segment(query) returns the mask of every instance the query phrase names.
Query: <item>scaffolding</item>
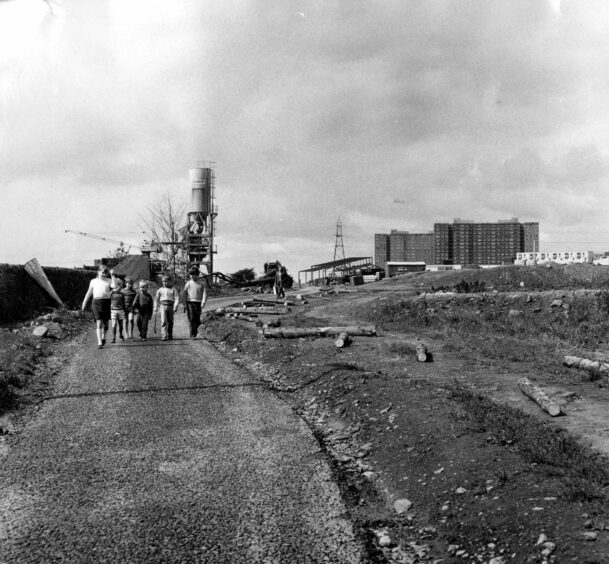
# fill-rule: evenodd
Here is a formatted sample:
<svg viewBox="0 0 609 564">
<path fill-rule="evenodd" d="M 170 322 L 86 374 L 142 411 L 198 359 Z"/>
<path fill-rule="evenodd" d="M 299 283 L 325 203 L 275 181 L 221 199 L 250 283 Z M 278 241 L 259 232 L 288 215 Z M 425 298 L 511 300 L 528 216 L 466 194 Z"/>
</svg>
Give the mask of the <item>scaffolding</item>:
<svg viewBox="0 0 609 564">
<path fill-rule="evenodd" d="M 310 284 L 314 285 L 327 284 L 331 281 L 337 278 L 337 273 L 340 273 L 340 277 L 349 276 L 357 273 L 363 269 L 374 268 L 373 257 L 351 257 L 329 262 L 313 265 L 308 269 L 302 270 L 298 272 L 298 281 L 301 286 L 301 274 L 304 274 L 304 284 Z"/>
</svg>

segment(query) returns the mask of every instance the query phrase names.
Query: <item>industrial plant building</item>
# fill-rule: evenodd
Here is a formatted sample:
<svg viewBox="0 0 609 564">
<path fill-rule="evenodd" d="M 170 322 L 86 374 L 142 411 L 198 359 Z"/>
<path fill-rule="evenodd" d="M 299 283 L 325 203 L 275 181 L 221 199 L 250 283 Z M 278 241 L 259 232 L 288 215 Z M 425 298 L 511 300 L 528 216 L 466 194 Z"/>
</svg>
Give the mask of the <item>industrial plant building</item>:
<svg viewBox="0 0 609 564">
<path fill-rule="evenodd" d="M 190 169 L 189 174 L 191 189 L 191 203 L 188 215 L 188 223 L 185 236 L 186 250 L 188 257 L 188 266 L 197 266 L 202 272 L 211 274 L 213 270 L 213 255 L 217 252 L 214 243 L 214 236 L 215 218 L 217 214 L 217 209 L 215 203 L 215 175 L 213 169 L 210 165 Z"/>
<path fill-rule="evenodd" d="M 452 223 L 434 223 L 434 232 L 424 233 L 410 233 L 406 231 L 393 230 L 388 234 L 375 234 L 375 264 L 385 269 L 388 262 L 411 262 L 420 261 L 426 264 L 445 265 L 495 265 L 513 263 L 520 252 L 535 252 L 539 250 L 539 223 L 520 223 L 517 218 L 490 223 L 476 223 L 472 221 L 455 218 Z"/>
</svg>

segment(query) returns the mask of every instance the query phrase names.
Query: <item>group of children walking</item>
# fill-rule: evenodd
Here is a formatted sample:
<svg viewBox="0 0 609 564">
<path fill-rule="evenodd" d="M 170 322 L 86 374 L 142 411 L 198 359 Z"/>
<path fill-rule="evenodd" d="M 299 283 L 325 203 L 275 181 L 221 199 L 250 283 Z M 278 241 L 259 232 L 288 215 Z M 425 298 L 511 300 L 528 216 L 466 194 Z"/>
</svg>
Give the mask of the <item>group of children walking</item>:
<svg viewBox="0 0 609 564">
<path fill-rule="evenodd" d="M 127 275 L 124 282 L 105 266 L 101 266 L 95 279 L 91 280 L 89 287 L 82 304 L 82 311 L 85 311 L 88 301 L 92 297 L 92 309 L 96 324 L 96 334 L 99 348 L 105 346 L 110 320 L 112 328 L 112 343 L 116 343 L 117 331 L 120 340 L 133 339 L 134 326 L 137 326 L 140 340 L 147 340 L 149 322 L 156 311 L 160 311 L 161 325 L 161 341 L 173 340 L 174 315 L 180 303 L 180 296 L 168 276 L 162 276 L 162 285 L 157 291 L 154 298 L 148 291 L 149 282 L 140 279 L 137 292 L 133 287 L 133 279 Z M 205 278 L 199 279 L 199 268 L 193 267 L 189 270 L 190 279 L 185 285 L 183 296 L 188 317 L 191 338 L 196 338 L 200 321 L 201 311 L 207 300 L 207 288 Z"/>
</svg>

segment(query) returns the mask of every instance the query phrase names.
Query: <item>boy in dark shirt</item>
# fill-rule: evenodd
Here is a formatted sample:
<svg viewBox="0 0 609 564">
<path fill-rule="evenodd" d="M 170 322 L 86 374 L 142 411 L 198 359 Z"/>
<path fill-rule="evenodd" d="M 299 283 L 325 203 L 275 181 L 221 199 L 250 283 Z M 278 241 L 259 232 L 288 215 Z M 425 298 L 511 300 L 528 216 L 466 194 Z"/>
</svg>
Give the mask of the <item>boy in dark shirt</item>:
<svg viewBox="0 0 609 564">
<path fill-rule="evenodd" d="M 133 309 L 137 314 L 137 325 L 140 336 L 140 340 L 147 340 L 147 334 L 149 322 L 152 316 L 153 308 L 153 297 L 148 291 L 148 282 L 144 280 L 140 280 L 139 285 L 139 290 L 135 297 L 132 305 Z"/>
<path fill-rule="evenodd" d="M 126 337 L 133 340 L 134 318 L 133 303 L 136 296 L 136 292 L 133 288 L 133 280 L 129 275 L 125 279 L 125 288 L 120 291 L 124 294 L 125 308 L 125 321 Z"/>
<path fill-rule="evenodd" d="M 119 338 L 124 341 L 123 332 L 123 323 L 125 320 L 125 298 L 122 292 L 123 286 L 123 281 L 119 278 L 115 278 L 114 283 L 114 288 L 111 293 L 110 298 L 111 319 L 112 327 L 112 343 L 116 343 L 116 329 L 118 324 L 119 330 Z"/>
</svg>

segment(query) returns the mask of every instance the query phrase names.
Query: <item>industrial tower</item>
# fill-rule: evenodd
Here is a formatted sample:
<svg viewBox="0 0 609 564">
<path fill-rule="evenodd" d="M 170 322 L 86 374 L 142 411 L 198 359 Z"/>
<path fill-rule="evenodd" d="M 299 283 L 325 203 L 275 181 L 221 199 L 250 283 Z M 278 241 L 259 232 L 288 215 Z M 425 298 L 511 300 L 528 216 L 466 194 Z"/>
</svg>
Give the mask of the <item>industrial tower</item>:
<svg viewBox="0 0 609 564">
<path fill-rule="evenodd" d="M 215 218 L 217 214 L 217 207 L 215 203 L 215 175 L 211 163 L 200 163 L 199 167 L 190 169 L 189 174 L 191 189 L 191 203 L 188 215 L 188 227 L 186 237 L 186 246 L 188 257 L 188 267 L 198 266 L 202 274 L 213 274 L 213 256 L 216 251 L 213 242 L 214 238 Z"/>
<path fill-rule="evenodd" d="M 335 244 L 334 255 L 334 263 L 338 260 L 345 260 L 345 255 L 343 243 L 342 222 L 340 216 L 337 221 L 336 228 Z"/>
</svg>

